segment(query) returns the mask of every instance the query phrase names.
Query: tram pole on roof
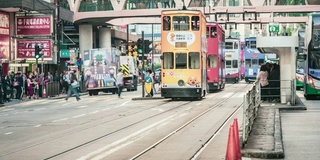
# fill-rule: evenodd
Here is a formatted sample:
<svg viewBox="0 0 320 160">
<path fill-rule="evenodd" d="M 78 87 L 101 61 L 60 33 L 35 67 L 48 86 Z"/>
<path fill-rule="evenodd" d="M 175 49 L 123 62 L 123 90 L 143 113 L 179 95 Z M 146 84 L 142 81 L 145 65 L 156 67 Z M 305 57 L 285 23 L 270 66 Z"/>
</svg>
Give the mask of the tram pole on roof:
<svg viewBox="0 0 320 160">
<path fill-rule="evenodd" d="M 182 0 L 183 4 L 183 6 L 182 10 L 187 10 L 187 6 L 186 8 L 184 0 Z"/>
</svg>

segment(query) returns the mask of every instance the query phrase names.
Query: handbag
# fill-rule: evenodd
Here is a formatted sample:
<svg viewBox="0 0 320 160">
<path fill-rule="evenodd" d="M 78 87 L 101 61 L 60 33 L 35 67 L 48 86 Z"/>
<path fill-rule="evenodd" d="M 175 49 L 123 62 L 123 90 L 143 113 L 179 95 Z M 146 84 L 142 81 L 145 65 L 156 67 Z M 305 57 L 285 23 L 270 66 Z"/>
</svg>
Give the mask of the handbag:
<svg viewBox="0 0 320 160">
<path fill-rule="evenodd" d="M 72 88 L 76 88 L 80 87 L 78 82 L 77 81 L 73 81 L 73 83 L 71 83 Z"/>
</svg>

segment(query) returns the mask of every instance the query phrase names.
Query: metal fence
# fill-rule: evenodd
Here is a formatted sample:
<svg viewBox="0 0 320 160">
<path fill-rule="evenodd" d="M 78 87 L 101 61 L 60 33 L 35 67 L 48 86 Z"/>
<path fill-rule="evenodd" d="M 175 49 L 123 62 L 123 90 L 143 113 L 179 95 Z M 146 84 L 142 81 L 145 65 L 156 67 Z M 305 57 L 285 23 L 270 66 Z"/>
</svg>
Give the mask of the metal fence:
<svg viewBox="0 0 320 160">
<path fill-rule="evenodd" d="M 58 96 L 60 95 L 62 90 L 60 82 L 56 81 L 48 83 L 46 85 L 46 90 L 47 96 L 51 97 Z M 79 83 L 80 87 L 79 86 L 79 91 L 82 93 L 87 91 L 86 83 L 84 81 L 80 81 Z"/>
<path fill-rule="evenodd" d="M 295 79 L 293 80 L 269 80 L 269 86 L 264 88 L 265 87 L 261 87 L 261 100 L 264 102 L 277 102 L 275 103 L 281 102 L 285 103 L 290 102 L 291 105 L 295 105 L 296 104 L 295 95 L 295 83 L 296 83 Z M 288 97 L 290 96 L 289 100 L 287 100 L 287 96 Z"/>
<path fill-rule="evenodd" d="M 261 103 L 260 91 L 260 83 L 256 81 L 250 89 L 244 96 L 243 114 L 242 139 L 242 144 L 245 144 L 251 131 L 253 124 L 255 118 L 257 117 L 258 109 Z"/>
</svg>

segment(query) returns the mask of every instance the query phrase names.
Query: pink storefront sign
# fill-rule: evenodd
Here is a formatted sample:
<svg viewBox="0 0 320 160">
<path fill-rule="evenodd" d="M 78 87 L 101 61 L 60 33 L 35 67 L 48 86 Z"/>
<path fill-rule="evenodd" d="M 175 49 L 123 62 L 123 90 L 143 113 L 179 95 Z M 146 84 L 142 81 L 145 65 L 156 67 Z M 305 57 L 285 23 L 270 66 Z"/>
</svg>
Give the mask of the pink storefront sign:
<svg viewBox="0 0 320 160">
<path fill-rule="evenodd" d="M 10 45 L 9 46 L 10 41 L 10 37 L 9 20 L 9 14 L 8 14 L 4 12 L 0 12 L 0 59 L 4 60 L 5 59 L 9 59 L 9 55 Z"/>
<path fill-rule="evenodd" d="M 17 17 L 16 20 L 16 29 L 17 35 L 51 35 L 51 31 L 52 25 L 51 16 L 38 16 L 36 17 Z"/>
<path fill-rule="evenodd" d="M 26 59 L 31 58 L 35 58 L 35 45 L 36 43 L 40 45 L 43 48 L 40 53 L 44 55 L 43 59 L 44 58 L 52 58 L 52 53 L 51 40 L 17 40 L 17 58 Z"/>
</svg>

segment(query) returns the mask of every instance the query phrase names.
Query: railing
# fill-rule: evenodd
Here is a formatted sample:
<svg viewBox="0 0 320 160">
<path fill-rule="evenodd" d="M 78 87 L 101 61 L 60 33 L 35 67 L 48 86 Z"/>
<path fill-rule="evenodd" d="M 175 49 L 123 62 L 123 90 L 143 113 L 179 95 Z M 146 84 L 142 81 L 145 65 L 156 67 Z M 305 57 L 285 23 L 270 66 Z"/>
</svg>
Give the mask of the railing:
<svg viewBox="0 0 320 160">
<path fill-rule="evenodd" d="M 291 105 L 295 105 L 295 85 L 295 79 L 293 80 L 268 80 L 269 84 L 269 86 L 267 87 L 261 87 L 261 98 L 262 102 L 273 102 L 278 103 L 280 102 L 285 103 L 290 102 Z M 287 96 L 290 96 L 290 100 L 287 100 Z"/>
<path fill-rule="evenodd" d="M 252 128 L 254 120 L 257 116 L 258 109 L 261 103 L 260 90 L 260 84 L 259 82 L 255 82 L 251 88 L 244 96 L 243 114 L 242 139 L 242 144 L 244 144 L 248 141 L 247 140 Z"/>
<path fill-rule="evenodd" d="M 55 82 L 46 83 L 46 93 L 48 97 L 58 96 L 60 93 L 60 82 L 58 81 L 53 81 Z"/>
</svg>

